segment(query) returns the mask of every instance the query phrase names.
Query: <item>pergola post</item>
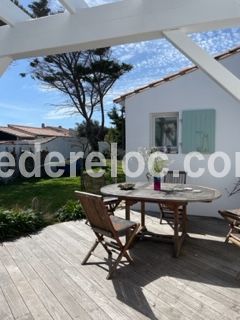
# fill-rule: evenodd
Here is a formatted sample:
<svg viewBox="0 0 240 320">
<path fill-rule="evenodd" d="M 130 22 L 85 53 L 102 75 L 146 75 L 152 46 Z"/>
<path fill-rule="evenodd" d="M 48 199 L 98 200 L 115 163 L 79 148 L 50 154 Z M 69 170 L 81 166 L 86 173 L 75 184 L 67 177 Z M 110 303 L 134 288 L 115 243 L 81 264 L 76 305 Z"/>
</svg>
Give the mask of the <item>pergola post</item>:
<svg viewBox="0 0 240 320">
<path fill-rule="evenodd" d="M 8 26 L 13 27 L 17 24 L 26 21 L 30 19 L 30 16 L 28 15 L 22 10 L 12 2 L 8 0 L 1 0 L 0 5 L 0 20 L 7 24 Z M 12 63 L 13 59 L 8 56 L 0 58 L 0 76 L 4 73 L 10 64 Z"/>
<path fill-rule="evenodd" d="M 22 10 L 12 2 L 9 0 L 1 0 L 0 3 L 0 19 L 8 25 L 13 27 L 15 25 L 18 23 L 23 22 L 31 18 L 30 17 L 29 15 L 28 15 Z"/>
<path fill-rule="evenodd" d="M 3 73 L 4 75 L 4 73 L 8 67 L 12 62 L 13 60 L 11 58 L 5 57 L 7 58 L 0 58 L 0 77 Z"/>
</svg>

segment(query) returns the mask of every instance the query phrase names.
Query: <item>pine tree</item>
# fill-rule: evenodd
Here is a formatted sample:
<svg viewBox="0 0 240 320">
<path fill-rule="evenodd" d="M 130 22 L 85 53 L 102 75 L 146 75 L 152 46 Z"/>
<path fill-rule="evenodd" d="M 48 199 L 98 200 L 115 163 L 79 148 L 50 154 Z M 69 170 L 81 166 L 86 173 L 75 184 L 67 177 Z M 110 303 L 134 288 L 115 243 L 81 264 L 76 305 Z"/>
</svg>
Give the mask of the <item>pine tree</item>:
<svg viewBox="0 0 240 320">
<path fill-rule="evenodd" d="M 31 71 L 30 71 L 32 78 L 38 80 L 44 84 L 61 92 L 67 100 L 65 106 L 72 108 L 82 116 L 85 122 L 87 137 L 90 145 L 94 150 L 98 142 L 104 139 L 105 131 L 105 117 L 104 98 L 117 80 L 124 74 L 132 69 L 131 65 L 119 62 L 112 55 L 111 48 L 101 48 L 97 49 L 61 54 L 53 55 L 35 59 L 30 63 Z M 54 13 L 50 10 L 48 0 L 39 0 L 33 2 L 29 7 L 35 17 L 40 17 Z M 95 128 L 93 128 L 93 119 L 96 111 L 100 112 L 99 126 L 98 131 L 93 136 L 92 132 Z M 24 76 L 27 75 L 23 73 L 20 75 Z"/>
<path fill-rule="evenodd" d="M 124 150 L 125 150 L 125 108 L 123 107 L 119 108 L 121 109 L 119 110 L 114 106 L 110 112 L 109 111 L 108 115 L 111 120 L 111 124 L 114 126 L 110 132 L 109 130 L 109 138 L 113 139 L 115 140 L 110 142 L 117 142 L 119 147 L 120 148 Z"/>
</svg>

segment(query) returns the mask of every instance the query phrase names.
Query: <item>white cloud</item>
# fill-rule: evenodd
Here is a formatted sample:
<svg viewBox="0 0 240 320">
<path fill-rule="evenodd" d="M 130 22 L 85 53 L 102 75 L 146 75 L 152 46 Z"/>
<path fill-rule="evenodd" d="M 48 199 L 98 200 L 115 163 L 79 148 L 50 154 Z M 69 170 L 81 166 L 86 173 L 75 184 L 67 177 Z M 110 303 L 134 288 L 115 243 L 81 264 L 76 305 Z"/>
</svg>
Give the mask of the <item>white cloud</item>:
<svg viewBox="0 0 240 320">
<path fill-rule="evenodd" d="M 71 118 L 74 113 L 76 113 L 75 109 L 74 108 L 58 105 L 60 106 L 55 107 L 54 109 L 49 111 L 44 117 L 45 120 L 55 120 Z"/>
<path fill-rule="evenodd" d="M 192 63 L 165 39 L 156 40 L 117 46 L 113 48 L 114 55 L 121 61 L 132 64 L 134 68 L 131 72 L 123 76 L 114 86 L 113 91 L 115 93 L 114 98 L 122 94 L 147 84 L 153 81 L 158 80 L 167 75 L 178 71 L 183 68 L 190 66 Z M 191 37 L 197 43 L 205 50 L 211 54 L 215 55 L 234 47 L 240 45 L 240 28 L 233 28 L 224 30 L 212 31 L 201 33 L 192 34 Z"/>
<path fill-rule="evenodd" d="M 95 6 L 111 3 L 116 2 L 121 0 L 85 0 L 85 1 L 90 7 Z M 51 8 L 52 6 L 53 10 L 57 10 L 62 7 L 59 3 L 58 1 L 54 0 L 51 1 Z"/>
<path fill-rule="evenodd" d="M 85 0 L 86 2 L 86 4 L 87 2 L 89 6 L 96 6 L 109 3 L 118 2 L 115 0 Z"/>
<path fill-rule="evenodd" d="M 39 86 L 38 84 L 37 89 L 41 92 L 46 93 L 50 93 L 54 92 L 55 93 L 59 93 L 59 92 L 58 90 L 47 85 L 42 84 L 44 83 L 39 83 Z"/>
<path fill-rule="evenodd" d="M 18 104 L 14 105 L 16 104 L 6 103 L 0 102 L 0 108 L 3 109 L 4 109 L 9 112 L 24 112 L 35 111 L 35 108 L 24 106 L 19 105 L 21 104 Z"/>
</svg>

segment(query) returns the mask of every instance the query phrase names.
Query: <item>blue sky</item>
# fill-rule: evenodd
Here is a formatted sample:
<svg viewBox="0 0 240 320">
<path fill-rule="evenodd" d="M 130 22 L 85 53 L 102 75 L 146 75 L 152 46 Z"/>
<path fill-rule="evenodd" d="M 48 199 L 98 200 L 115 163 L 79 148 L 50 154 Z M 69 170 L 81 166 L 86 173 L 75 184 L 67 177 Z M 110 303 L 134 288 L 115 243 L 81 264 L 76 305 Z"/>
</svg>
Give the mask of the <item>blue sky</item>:
<svg viewBox="0 0 240 320">
<path fill-rule="evenodd" d="M 40 83 L 29 78 L 20 78 L 19 73 L 28 71 L 28 61 L 22 60 L 20 61 L 15 61 L 0 79 L 0 102 L 1 114 L 0 125 L 5 125 L 9 123 L 14 123 L 40 126 L 42 122 L 51 125 L 61 125 L 67 127 L 74 127 L 76 122 L 82 122 L 81 116 L 60 108 L 65 101 L 58 92 L 44 88 Z M 192 64 L 169 43 L 163 39 L 158 40 L 118 46 L 113 48 L 113 54 L 119 60 L 133 65 L 133 70 L 118 81 L 105 99 L 106 112 L 111 109 L 113 105 L 112 100 L 118 96 L 140 86 L 144 85 L 152 81 L 157 80 L 168 74 L 169 74 Z M 206 50 L 212 54 L 223 52 L 233 47 L 240 45 L 240 28 L 236 28 L 191 35 L 193 40 Z M 90 6 L 111 2 L 115 1 L 99 0 L 86 0 Z M 21 0 L 20 3 L 26 6 L 32 1 L 26 0 Z M 51 3 L 54 8 L 58 6 L 57 1 L 53 0 Z M 98 117 L 97 111 L 95 117 Z"/>
</svg>

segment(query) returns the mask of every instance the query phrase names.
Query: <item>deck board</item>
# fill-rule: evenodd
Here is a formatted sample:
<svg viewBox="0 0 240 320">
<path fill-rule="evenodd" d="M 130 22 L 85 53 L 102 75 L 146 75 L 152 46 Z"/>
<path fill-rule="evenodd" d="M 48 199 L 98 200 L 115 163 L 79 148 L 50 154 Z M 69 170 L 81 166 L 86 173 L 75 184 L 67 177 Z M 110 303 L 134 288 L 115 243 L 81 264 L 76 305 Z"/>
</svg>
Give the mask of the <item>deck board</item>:
<svg viewBox="0 0 240 320">
<path fill-rule="evenodd" d="M 106 280 L 108 266 L 105 253 L 100 246 L 96 251 L 96 255 L 92 257 L 86 266 L 82 266 L 81 262 L 94 239 L 94 235 L 90 229 L 83 221 L 63 223 L 47 227 L 37 234 L 11 242 L 5 242 L 0 248 L 0 319 L 7 320 L 80 320 L 102 319 L 106 320 L 141 319 L 179 320 L 180 319 L 239 320 L 240 308 L 240 280 L 236 277 L 240 270 L 240 249 L 232 245 L 224 245 L 224 236 L 228 230 L 225 221 L 212 218 L 189 217 L 189 235 L 179 258 L 173 258 L 171 244 L 148 241 L 139 241 L 131 251 L 135 263 L 132 267 L 123 262 L 113 280 Z M 157 218 L 153 215 L 147 216 L 146 224 L 152 231 L 166 234 L 173 231 L 166 222 L 160 226 Z M 131 215 L 133 220 L 137 220 L 141 217 L 136 212 Z M 123 216 L 123 211 L 118 211 L 118 216 Z"/>
</svg>

